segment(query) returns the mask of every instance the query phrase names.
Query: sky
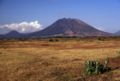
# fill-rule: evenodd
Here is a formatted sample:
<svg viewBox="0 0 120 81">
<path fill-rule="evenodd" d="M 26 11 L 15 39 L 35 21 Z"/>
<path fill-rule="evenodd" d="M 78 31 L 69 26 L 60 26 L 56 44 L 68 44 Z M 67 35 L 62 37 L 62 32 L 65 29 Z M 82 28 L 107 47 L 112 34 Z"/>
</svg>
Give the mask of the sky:
<svg viewBox="0 0 120 81">
<path fill-rule="evenodd" d="M 112 33 L 117 31 L 120 30 L 120 0 L 0 0 L 0 34 L 3 33 L 5 33 L 12 30 L 16 30 L 23 33 L 27 32 L 31 32 L 38 31 L 45 28 L 50 25 L 57 20 L 63 18 L 76 18 L 81 20 L 89 24 L 98 29 L 109 32 L 113 32 Z"/>
</svg>

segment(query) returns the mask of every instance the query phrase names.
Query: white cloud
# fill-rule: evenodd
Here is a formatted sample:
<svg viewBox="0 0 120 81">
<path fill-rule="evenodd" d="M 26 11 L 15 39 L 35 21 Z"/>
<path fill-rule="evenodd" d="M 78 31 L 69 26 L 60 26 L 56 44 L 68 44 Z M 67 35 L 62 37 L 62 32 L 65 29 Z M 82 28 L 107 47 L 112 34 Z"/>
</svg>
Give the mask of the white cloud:
<svg viewBox="0 0 120 81">
<path fill-rule="evenodd" d="M 22 33 L 28 33 L 38 31 L 42 29 L 43 29 L 41 24 L 37 21 L 29 22 L 24 21 L 24 22 L 19 23 L 15 23 L 9 24 L 0 25 L 0 29 L 9 29 L 11 32 L 11 30 L 15 30 Z M 8 32 L 8 30 L 5 31 Z"/>
</svg>

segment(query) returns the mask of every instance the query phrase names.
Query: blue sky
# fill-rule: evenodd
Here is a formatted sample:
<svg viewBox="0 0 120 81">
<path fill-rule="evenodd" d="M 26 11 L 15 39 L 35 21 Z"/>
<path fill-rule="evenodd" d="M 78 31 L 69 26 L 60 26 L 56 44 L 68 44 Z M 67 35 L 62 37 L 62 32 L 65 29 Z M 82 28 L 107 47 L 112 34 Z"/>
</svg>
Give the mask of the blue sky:
<svg viewBox="0 0 120 81">
<path fill-rule="evenodd" d="M 120 0 L 0 0 L 0 25 L 12 23 L 20 23 L 24 21 L 27 22 L 38 21 L 43 25 L 41 26 L 46 27 L 51 24 L 58 19 L 66 17 L 67 18 L 76 18 L 82 20 L 95 27 L 102 30 L 110 32 L 115 32 L 119 30 L 120 30 Z"/>
</svg>

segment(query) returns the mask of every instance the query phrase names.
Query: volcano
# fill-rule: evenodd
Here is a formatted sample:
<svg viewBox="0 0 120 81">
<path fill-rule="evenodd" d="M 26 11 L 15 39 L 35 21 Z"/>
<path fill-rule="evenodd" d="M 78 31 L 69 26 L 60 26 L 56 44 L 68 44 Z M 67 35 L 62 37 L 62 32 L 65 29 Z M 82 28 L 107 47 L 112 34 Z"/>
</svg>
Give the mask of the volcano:
<svg viewBox="0 0 120 81">
<path fill-rule="evenodd" d="M 90 25 L 80 20 L 76 19 L 67 18 L 63 18 L 56 21 L 56 22 L 44 29 L 44 30 L 32 33 L 30 36 L 35 37 L 49 37 L 60 36 L 64 37 L 65 36 L 69 36 L 67 37 L 72 36 L 82 37 L 89 36 L 108 36 L 111 34 L 97 29 Z"/>
</svg>

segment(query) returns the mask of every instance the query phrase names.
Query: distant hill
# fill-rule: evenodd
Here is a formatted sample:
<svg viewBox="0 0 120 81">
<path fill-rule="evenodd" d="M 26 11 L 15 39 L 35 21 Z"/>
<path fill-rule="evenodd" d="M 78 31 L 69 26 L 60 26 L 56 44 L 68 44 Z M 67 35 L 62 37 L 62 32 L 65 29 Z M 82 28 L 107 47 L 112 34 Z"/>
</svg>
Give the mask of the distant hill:
<svg viewBox="0 0 120 81">
<path fill-rule="evenodd" d="M 120 36 L 120 31 L 117 31 L 119 32 L 114 33 L 114 35 Z"/>
<path fill-rule="evenodd" d="M 49 37 L 56 36 L 76 36 L 80 37 L 91 36 L 109 36 L 110 34 L 106 32 L 101 31 L 95 28 L 80 20 L 76 19 L 66 18 L 62 18 L 64 19 L 60 19 L 56 21 L 56 22 L 49 26 L 45 29 L 41 31 L 35 32 L 30 35 L 33 37 L 39 37 L 44 36 L 42 37 L 46 36 L 44 37 L 48 36 L 47 37 L 51 36 Z"/>
<path fill-rule="evenodd" d="M 6 34 L 2 35 L 0 35 L 0 38 L 32 38 L 47 37 L 56 37 L 54 36 L 69 37 L 74 36 L 78 37 L 93 36 L 108 36 L 112 35 L 112 34 L 99 30 L 84 22 L 80 20 L 76 19 L 66 18 L 62 18 L 64 19 L 60 19 L 56 21 L 56 22 L 44 29 L 40 31 L 35 32 L 27 34 L 20 33 L 16 31 L 12 31 Z"/>
<path fill-rule="evenodd" d="M 12 31 L 8 33 L 3 35 L 0 35 L 0 38 L 24 38 L 28 36 L 28 34 L 26 34 L 20 33 L 16 31 Z"/>
</svg>

